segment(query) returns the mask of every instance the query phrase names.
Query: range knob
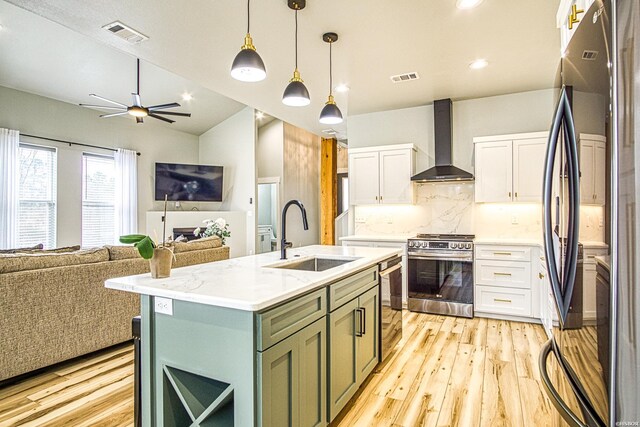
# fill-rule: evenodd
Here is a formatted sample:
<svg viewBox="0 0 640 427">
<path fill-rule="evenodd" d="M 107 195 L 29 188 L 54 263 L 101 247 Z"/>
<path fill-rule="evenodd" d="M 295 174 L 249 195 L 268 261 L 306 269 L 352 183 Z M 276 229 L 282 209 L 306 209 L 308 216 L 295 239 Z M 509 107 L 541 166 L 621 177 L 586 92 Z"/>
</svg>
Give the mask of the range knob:
<svg viewBox="0 0 640 427">
<path fill-rule="evenodd" d="M 466 249 L 471 249 L 472 247 L 472 243 L 466 243 Z"/>
<path fill-rule="evenodd" d="M 408 246 L 410 247 L 414 247 L 415 243 L 413 241 L 409 241 Z"/>
<path fill-rule="evenodd" d="M 458 248 L 458 243 L 454 242 L 453 242 L 451 244 L 450 242 L 450 247 L 454 249 Z"/>
<path fill-rule="evenodd" d="M 428 242 L 422 242 L 421 245 L 423 248 L 427 248 L 428 246 Z"/>
</svg>

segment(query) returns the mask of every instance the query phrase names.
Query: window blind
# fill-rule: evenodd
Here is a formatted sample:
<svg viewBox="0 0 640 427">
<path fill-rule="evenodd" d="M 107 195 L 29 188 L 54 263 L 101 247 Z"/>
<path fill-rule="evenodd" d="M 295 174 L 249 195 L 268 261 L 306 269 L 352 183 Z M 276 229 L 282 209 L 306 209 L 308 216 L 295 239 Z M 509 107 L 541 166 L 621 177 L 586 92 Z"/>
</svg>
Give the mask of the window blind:
<svg viewBox="0 0 640 427">
<path fill-rule="evenodd" d="M 82 247 L 94 247 L 115 243 L 115 163 L 113 157 L 83 153 L 83 164 L 82 185 L 83 189 L 82 208 Z"/>
<path fill-rule="evenodd" d="M 19 214 L 18 237 L 18 247 L 25 247 L 32 246 L 42 243 L 45 248 L 54 248 L 56 244 L 56 187 L 57 165 L 57 153 L 55 148 L 39 146 L 21 143 L 19 149 L 19 171 L 20 175 L 19 190 Z"/>
</svg>

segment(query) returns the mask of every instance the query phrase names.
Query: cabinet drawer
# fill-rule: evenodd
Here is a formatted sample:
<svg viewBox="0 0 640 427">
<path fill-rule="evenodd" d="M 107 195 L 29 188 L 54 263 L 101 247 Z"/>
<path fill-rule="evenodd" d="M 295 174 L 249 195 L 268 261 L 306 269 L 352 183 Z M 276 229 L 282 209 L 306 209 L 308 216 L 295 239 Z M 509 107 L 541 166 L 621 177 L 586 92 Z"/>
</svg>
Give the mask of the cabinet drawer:
<svg viewBox="0 0 640 427">
<path fill-rule="evenodd" d="M 329 286 L 329 311 L 332 311 L 338 308 L 347 302 L 358 296 L 369 288 L 378 284 L 378 267 L 377 265 L 361 272 L 357 273 L 350 277 L 335 283 Z"/>
<path fill-rule="evenodd" d="M 475 298 L 475 311 L 480 312 L 530 317 L 532 312 L 531 290 L 522 289 L 509 289 L 485 286 L 475 286 L 476 293 Z"/>
<path fill-rule="evenodd" d="M 532 248 L 525 246 L 505 246 L 483 245 L 475 245 L 475 255 L 476 259 L 497 260 L 526 261 L 531 261 Z"/>
<path fill-rule="evenodd" d="M 496 286 L 503 287 L 529 289 L 531 288 L 531 266 L 530 262 L 513 262 L 485 260 L 478 260 L 475 265 L 476 275 L 476 285 Z"/>
<path fill-rule="evenodd" d="M 312 323 L 322 317 L 326 315 L 326 290 L 323 288 L 289 302 L 256 316 L 257 330 L 257 350 L 262 351 L 268 348 Z"/>
</svg>

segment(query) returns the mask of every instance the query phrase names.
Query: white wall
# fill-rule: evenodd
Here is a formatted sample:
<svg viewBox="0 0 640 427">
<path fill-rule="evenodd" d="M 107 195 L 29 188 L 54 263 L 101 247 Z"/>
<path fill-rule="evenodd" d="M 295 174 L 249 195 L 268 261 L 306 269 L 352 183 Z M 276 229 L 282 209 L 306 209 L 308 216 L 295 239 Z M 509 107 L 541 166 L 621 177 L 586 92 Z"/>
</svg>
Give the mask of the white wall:
<svg viewBox="0 0 640 427">
<path fill-rule="evenodd" d="M 471 172 L 474 170 L 473 149 L 473 137 L 479 136 L 541 131 L 549 129 L 555 105 L 555 89 L 549 89 L 453 102 L 453 161 L 455 165 Z M 350 148 L 408 143 L 414 143 L 419 150 L 417 170 L 421 171 L 434 164 L 433 104 L 418 107 L 357 115 L 348 117 L 348 142 Z"/>
<path fill-rule="evenodd" d="M 258 129 L 257 162 L 258 178 L 270 177 L 281 177 L 283 172 L 284 128 L 284 123 L 280 120 L 274 120 Z"/>
<path fill-rule="evenodd" d="M 242 211 L 247 213 L 247 254 L 253 254 L 255 250 L 256 228 L 256 196 L 257 192 L 256 163 L 256 146 L 257 134 L 253 109 L 247 107 L 203 134 L 199 138 L 199 163 L 220 165 L 224 167 L 223 186 L 223 201 L 218 209 L 224 211 Z"/>
<path fill-rule="evenodd" d="M 154 162 L 198 163 L 198 137 L 193 135 L 173 130 L 166 124 L 149 121 L 140 126 L 128 118 L 99 119 L 98 112 L 67 103 L 0 86 L 0 127 L 16 129 L 22 133 L 101 146 L 129 148 L 143 153 L 138 159 L 138 212 L 139 230 L 145 230 L 145 211 L 162 208 L 162 202 L 154 202 Z M 79 245 L 81 238 L 81 177 L 83 152 L 110 153 L 105 151 L 74 146 L 24 137 L 22 141 L 58 148 L 58 207 L 57 246 Z M 185 210 L 193 205 L 204 206 L 208 204 L 185 204 Z"/>
</svg>

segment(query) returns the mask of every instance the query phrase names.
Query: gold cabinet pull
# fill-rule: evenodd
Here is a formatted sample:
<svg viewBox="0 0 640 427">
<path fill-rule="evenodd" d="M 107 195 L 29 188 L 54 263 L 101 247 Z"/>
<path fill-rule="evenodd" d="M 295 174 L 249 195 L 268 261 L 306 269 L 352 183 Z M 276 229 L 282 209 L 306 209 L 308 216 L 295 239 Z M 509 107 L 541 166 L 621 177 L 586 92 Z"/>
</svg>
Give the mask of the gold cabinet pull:
<svg viewBox="0 0 640 427">
<path fill-rule="evenodd" d="M 542 273 L 539 273 L 539 278 L 542 279 L 545 277 Z"/>
<path fill-rule="evenodd" d="M 518 198 L 518 194 L 519 193 L 515 192 L 515 197 Z"/>
<path fill-rule="evenodd" d="M 511 192 L 508 192 L 508 197 L 511 197 Z"/>
<path fill-rule="evenodd" d="M 496 272 L 492 273 L 496 276 L 512 276 L 512 274 L 510 273 Z"/>
<path fill-rule="evenodd" d="M 375 196 L 375 200 L 378 201 L 378 196 Z"/>
<path fill-rule="evenodd" d="M 494 302 L 501 302 L 508 303 L 512 303 L 512 300 L 508 299 L 494 298 Z"/>
<path fill-rule="evenodd" d="M 495 252 L 494 250 L 493 254 L 496 255 L 503 255 L 510 256 L 513 254 L 510 252 Z"/>
</svg>

